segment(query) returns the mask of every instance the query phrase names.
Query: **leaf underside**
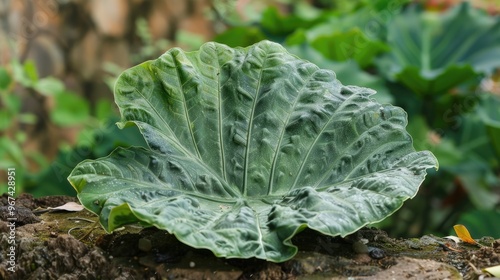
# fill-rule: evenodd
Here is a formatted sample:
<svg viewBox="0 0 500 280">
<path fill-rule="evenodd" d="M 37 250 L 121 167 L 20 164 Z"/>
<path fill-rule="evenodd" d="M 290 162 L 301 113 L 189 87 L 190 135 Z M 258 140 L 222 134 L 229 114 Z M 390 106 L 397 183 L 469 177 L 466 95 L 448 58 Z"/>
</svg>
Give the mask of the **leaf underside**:
<svg viewBox="0 0 500 280">
<path fill-rule="evenodd" d="M 398 209 L 405 200 L 414 196 L 425 176 L 427 168 L 437 167 L 437 161 L 430 152 L 417 152 L 413 149 L 411 136 L 405 131 L 406 114 L 402 109 L 389 105 L 381 105 L 369 97 L 375 92 L 369 89 L 342 85 L 331 71 L 321 69 L 288 53 L 278 44 L 265 41 L 246 48 L 232 48 L 216 43 L 206 43 L 196 52 L 184 52 L 176 47 L 153 61 L 149 61 L 125 71 L 118 79 L 115 90 L 115 98 L 122 116 L 119 127 L 134 124 L 140 129 L 150 149 L 138 148 L 118 149 L 106 158 L 84 161 L 75 168 L 69 178 L 84 206 L 99 215 L 102 226 L 109 232 L 126 223 L 139 222 L 166 230 L 191 247 L 210 249 L 217 256 L 232 258 L 257 258 L 280 262 L 292 258 L 298 249 L 289 241 L 294 235 L 307 227 L 332 236 L 345 236 L 368 224 L 380 221 Z"/>
</svg>

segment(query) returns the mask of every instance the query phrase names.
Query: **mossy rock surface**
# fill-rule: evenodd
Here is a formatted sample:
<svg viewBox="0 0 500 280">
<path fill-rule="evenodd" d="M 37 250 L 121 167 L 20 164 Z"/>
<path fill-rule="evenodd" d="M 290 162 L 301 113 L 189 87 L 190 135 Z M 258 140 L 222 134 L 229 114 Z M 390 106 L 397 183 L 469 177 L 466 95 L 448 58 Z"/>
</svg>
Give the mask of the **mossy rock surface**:
<svg viewBox="0 0 500 280">
<path fill-rule="evenodd" d="M 0 263 L 0 279 L 7 279 L 345 279 L 352 277 L 359 279 L 405 279 L 415 277 L 426 279 L 478 279 L 481 275 L 472 267 L 481 268 L 500 264 L 500 240 L 482 238 L 482 247 L 463 244 L 456 244 L 452 241 L 431 235 L 408 239 L 392 239 L 382 230 L 365 228 L 343 239 L 328 237 L 306 229 L 294 238 L 293 243 L 299 246 L 300 252 L 291 260 L 281 263 L 275 263 L 254 259 L 217 259 L 210 251 L 190 248 L 176 240 L 172 235 L 154 228 L 144 228 L 134 225 L 128 226 L 112 234 L 106 234 L 99 226 L 89 232 L 97 218 L 85 210 L 77 212 L 53 211 L 42 211 L 48 207 L 55 207 L 76 199 L 71 197 L 49 197 L 35 199 L 27 194 L 17 198 L 18 220 L 23 221 L 16 227 L 16 271 L 12 274 L 4 260 Z M 7 252 L 9 227 L 5 219 L 0 224 L 0 244 L 3 252 Z M 0 207 L 6 206 L 6 194 L 0 198 Z"/>
</svg>

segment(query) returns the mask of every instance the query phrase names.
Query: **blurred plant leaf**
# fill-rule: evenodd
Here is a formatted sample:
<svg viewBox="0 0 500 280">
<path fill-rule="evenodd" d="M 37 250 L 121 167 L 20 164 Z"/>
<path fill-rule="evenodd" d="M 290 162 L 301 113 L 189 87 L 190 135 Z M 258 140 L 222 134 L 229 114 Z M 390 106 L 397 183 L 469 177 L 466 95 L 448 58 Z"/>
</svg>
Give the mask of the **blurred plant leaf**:
<svg viewBox="0 0 500 280">
<path fill-rule="evenodd" d="M 48 96 L 54 95 L 61 94 L 65 92 L 65 86 L 63 82 L 55 78 L 51 77 L 41 78 L 38 82 L 37 81 L 34 85 L 34 89 L 41 93 L 42 94 Z"/>
<path fill-rule="evenodd" d="M 21 106 L 21 97 L 13 92 L 7 92 L 6 94 L 2 94 L 1 96 L 3 105 L 6 110 L 12 114 L 16 114 L 20 112 Z"/>
<path fill-rule="evenodd" d="M 26 124 L 35 124 L 37 120 L 37 119 L 36 115 L 29 113 L 25 113 L 21 114 L 18 114 L 19 123 L 20 122 Z"/>
<path fill-rule="evenodd" d="M 355 28 L 345 32 L 339 33 L 335 33 L 328 35 L 323 35 L 318 37 L 311 41 L 311 46 L 312 46 L 326 57 L 336 61 L 344 61 L 350 59 L 355 60 L 363 68 L 371 64 L 374 56 L 389 49 L 385 44 L 379 41 L 375 41 L 368 39 L 360 29 Z"/>
<path fill-rule="evenodd" d="M 6 68 L 2 67 L 0 67 L 0 90 L 4 90 L 8 89 L 8 88 L 12 82 L 12 79 L 9 73 Z"/>
<path fill-rule="evenodd" d="M 500 128 L 499 128 L 495 126 L 488 126 L 487 129 L 488 134 L 491 141 L 490 141 L 497 155 L 496 166 L 499 166 L 500 162 L 499 163 L 500 153 Z"/>
<path fill-rule="evenodd" d="M 477 109 L 477 113 L 481 118 L 486 125 L 493 127 L 500 128 L 500 96 L 496 96 L 492 94 L 486 94 L 488 93 L 482 95 Z"/>
<path fill-rule="evenodd" d="M 419 115 L 413 117 L 411 122 L 407 125 L 407 131 L 411 134 L 414 141 L 414 146 L 418 149 L 430 150 L 439 160 L 441 168 L 445 170 L 449 167 L 459 165 L 464 158 L 462 151 L 455 145 L 451 139 L 447 138 L 443 138 L 435 132 L 430 129 L 426 123 L 424 117 Z"/>
<path fill-rule="evenodd" d="M 448 66 L 438 73 L 427 75 L 423 73 L 421 67 L 409 66 L 406 67 L 394 76 L 396 80 L 402 83 L 414 92 L 421 95 L 443 93 L 463 82 L 468 80 L 476 76 L 476 74 L 470 65 L 452 65 Z"/>
<path fill-rule="evenodd" d="M 17 82 L 26 87 L 33 87 L 33 85 L 37 82 L 38 78 L 35 65 L 31 61 L 27 61 L 23 64 L 16 60 L 12 60 L 14 61 L 11 61 L 12 73 L 13 79 Z"/>
<path fill-rule="evenodd" d="M 110 119 L 112 116 L 116 115 L 116 113 L 114 109 L 115 105 L 111 102 L 105 99 L 101 99 L 99 100 L 98 100 L 96 105 L 95 108 L 95 115 L 98 120 L 103 121 Z"/>
<path fill-rule="evenodd" d="M 0 131 L 4 131 L 5 130 L 11 126 L 13 122 L 13 117 L 11 113 L 6 110 L 0 110 Z"/>
<path fill-rule="evenodd" d="M 0 167 L 5 168 L 16 166 L 25 166 L 26 163 L 20 145 L 13 140 L 5 137 L 1 137 L 0 140 Z"/>
<path fill-rule="evenodd" d="M 285 36 L 292 33 L 299 28 L 307 28 L 313 26 L 318 23 L 326 19 L 326 15 L 322 16 L 318 16 L 318 13 L 313 15 L 317 17 L 307 18 L 303 17 L 296 14 L 286 15 L 281 15 L 276 7 L 269 7 L 264 11 L 262 16 L 261 23 L 262 28 L 273 35 L 283 35 Z"/>
<path fill-rule="evenodd" d="M 72 93 L 67 92 L 64 94 L 60 94 L 55 96 L 56 107 L 50 111 L 50 116 L 52 121 L 56 124 L 62 126 L 68 126 L 82 124 L 89 118 L 90 114 L 90 107 L 88 101 L 77 95 Z"/>
<path fill-rule="evenodd" d="M 42 154 L 41 152 L 35 151 L 36 152 L 29 153 L 27 156 L 27 158 L 33 160 L 36 164 L 38 166 L 42 168 L 42 169 L 48 166 L 50 163 L 49 159 Z"/>
<path fill-rule="evenodd" d="M 462 164 L 459 168 L 454 171 L 456 175 L 458 170 L 463 170 L 462 175 L 458 175 L 458 177 L 467 191 L 469 198 L 473 204 L 477 209 L 485 209 L 483 210 L 493 209 L 496 204 L 500 201 L 500 197 L 492 192 L 490 185 L 486 181 L 487 173 L 492 171 L 488 167 L 484 162 L 476 161 L 472 161 Z M 477 168 L 478 166 L 482 167 L 482 172 Z M 468 166 L 472 169 L 467 169 Z"/>
<path fill-rule="evenodd" d="M 488 236 L 494 237 L 496 239 L 500 238 L 500 228 L 498 225 L 498 221 L 500 221 L 500 211 L 492 209 L 486 210 L 476 210 L 478 209 L 466 212 L 459 217 L 458 223 L 462 224 L 466 224 L 468 228 L 474 235 L 479 237 Z"/>
<path fill-rule="evenodd" d="M 226 44 L 232 47 L 236 47 L 240 46 L 242 47 L 251 45 L 265 39 L 265 36 L 258 27 L 233 27 L 215 36 L 214 41 Z"/>
<path fill-rule="evenodd" d="M 489 16 L 483 12 L 470 7 L 469 3 L 462 3 L 442 14 L 434 12 L 422 12 L 414 6 L 398 15 L 388 24 L 388 43 L 393 50 L 378 61 L 379 69 L 392 80 L 400 81 L 415 92 L 421 94 L 432 94 L 444 92 L 481 73 L 490 74 L 495 68 L 500 66 L 500 19 Z"/>
<path fill-rule="evenodd" d="M 26 76 L 30 81 L 32 85 L 37 82 L 39 78 L 38 76 L 37 69 L 35 64 L 32 60 L 28 60 L 24 62 L 23 67 L 24 72 Z"/>
<path fill-rule="evenodd" d="M 496 166 L 500 165 L 499 159 L 500 157 L 500 97 L 492 94 L 485 94 L 481 99 L 477 108 L 476 112 L 481 118 L 486 126 L 488 136 L 497 156 L 496 159 Z"/>
<path fill-rule="evenodd" d="M 186 48 L 191 49 L 199 48 L 204 42 L 204 40 L 203 36 L 197 34 L 192 32 L 190 32 L 180 29 L 180 30 L 176 32 L 176 37 L 175 39 L 178 44 L 180 44 Z"/>
<path fill-rule="evenodd" d="M 461 122 L 460 129 L 448 132 L 448 138 L 453 139 L 456 147 L 456 151 L 461 153 L 463 158 L 453 166 L 443 166 L 443 170 L 449 171 L 458 177 L 467 191 L 469 198 L 473 205 L 479 209 L 492 209 L 500 200 L 500 196 L 492 194 L 492 187 L 500 183 L 499 177 L 495 175 L 494 167 L 494 162 L 499 160 L 495 154 L 494 148 L 487 133 L 487 128 L 479 116 L 474 111 L 461 116 Z"/>
<path fill-rule="evenodd" d="M 387 19 L 382 19 L 377 11 L 373 8 L 365 7 L 353 13 L 336 15 L 332 14 L 325 20 L 319 22 L 310 28 L 306 28 L 298 29 L 287 38 L 288 43 L 295 44 L 307 42 L 326 57 L 336 61 L 344 61 L 353 58 L 363 69 L 372 63 L 374 57 L 378 54 L 389 50 L 389 48 L 381 39 L 380 34 L 385 34 L 385 23 Z M 376 25 L 375 29 L 371 28 Z"/>
<path fill-rule="evenodd" d="M 114 124 L 119 120 L 116 115 L 112 115 L 99 126 L 87 128 L 83 131 L 87 131 L 85 139 L 80 139 L 75 147 L 70 147 L 66 150 L 60 149 L 55 159 L 49 163 L 41 166 L 46 166 L 46 168 L 35 174 L 27 174 L 26 181 L 24 186 L 27 191 L 36 197 L 50 195 L 69 195 L 74 196 L 77 194 L 66 179 L 75 166 L 84 159 L 93 159 L 105 156 L 118 147 L 128 147 L 132 146 L 143 147 L 147 146 L 137 127 L 133 126 L 124 129 L 120 129 Z"/>
</svg>

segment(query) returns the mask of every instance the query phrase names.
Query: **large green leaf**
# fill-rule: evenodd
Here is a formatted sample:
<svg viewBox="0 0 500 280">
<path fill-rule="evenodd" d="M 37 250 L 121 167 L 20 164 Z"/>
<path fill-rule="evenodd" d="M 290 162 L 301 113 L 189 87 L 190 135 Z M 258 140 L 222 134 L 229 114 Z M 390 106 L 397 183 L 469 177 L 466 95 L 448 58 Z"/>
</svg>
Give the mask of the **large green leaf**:
<svg viewBox="0 0 500 280">
<path fill-rule="evenodd" d="M 122 115 L 120 126 L 134 124 L 139 127 L 150 149 L 139 148 L 117 149 L 108 157 L 80 163 L 69 177 L 83 205 L 100 216 L 101 225 L 109 232 L 124 224 L 139 221 L 168 231 L 190 246 L 211 249 L 217 256 L 244 258 L 254 257 L 279 262 L 291 258 L 298 250 L 289 240 L 297 233 L 307 227 L 332 236 L 345 236 L 368 224 L 380 221 L 398 209 L 406 199 L 413 197 L 425 176 L 427 168 L 437 167 L 437 161 L 430 152 L 415 152 L 410 135 L 405 131 L 406 113 L 400 108 L 380 104 L 369 97 L 375 92 L 369 89 L 341 85 L 332 71 L 320 69 L 313 64 L 291 55 L 279 44 L 264 41 L 249 47 L 233 49 L 217 43 L 207 43 L 198 51 L 186 53 L 179 49 L 172 49 L 156 60 L 147 62 L 126 71 L 119 77 L 115 91 L 115 98 Z"/>
<path fill-rule="evenodd" d="M 383 73 L 393 80 L 400 81 L 415 92 L 421 94 L 436 94 L 445 92 L 467 80 L 475 77 L 479 74 L 490 74 L 495 68 L 500 67 L 500 19 L 489 16 L 483 12 L 470 7 L 466 2 L 442 14 L 435 12 L 422 12 L 413 7 L 395 17 L 388 27 L 388 43 L 393 50 L 377 62 Z"/>
<path fill-rule="evenodd" d="M 385 33 L 382 27 L 386 20 L 380 20 L 380 16 L 374 7 L 366 7 L 358 11 L 351 13 L 328 17 L 328 20 L 315 25 L 308 29 L 302 28 L 297 29 L 286 40 L 288 45 L 295 45 L 308 42 L 311 46 L 325 57 L 337 61 L 355 60 L 362 69 L 372 64 L 374 57 L 378 54 L 389 50 L 389 47 L 379 38 L 381 33 Z"/>
<path fill-rule="evenodd" d="M 346 32 L 338 33 L 334 33 L 327 35 L 322 35 L 312 40 L 311 45 L 312 46 L 326 57 L 338 61 L 344 61 L 350 59 L 352 59 L 359 63 L 362 68 L 367 67 L 372 61 L 373 57 L 379 53 L 388 50 L 388 48 L 384 43 L 375 40 L 371 40 L 365 36 L 363 31 L 356 28 L 354 28 Z"/>
<path fill-rule="evenodd" d="M 481 99 L 478 107 L 476 112 L 479 115 L 486 127 L 490 141 L 489 141 L 493 146 L 497 156 L 496 159 L 497 164 L 500 164 L 500 101 L 500 97 L 492 94 L 487 94 Z"/>
</svg>

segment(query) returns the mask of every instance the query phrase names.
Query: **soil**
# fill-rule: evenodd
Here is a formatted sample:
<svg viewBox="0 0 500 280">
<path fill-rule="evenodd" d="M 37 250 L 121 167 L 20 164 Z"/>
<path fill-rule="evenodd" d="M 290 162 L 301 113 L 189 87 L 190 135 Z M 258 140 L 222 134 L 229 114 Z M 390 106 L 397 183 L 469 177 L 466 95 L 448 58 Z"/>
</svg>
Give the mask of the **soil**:
<svg viewBox="0 0 500 280">
<path fill-rule="evenodd" d="M 256 259 L 225 259 L 215 257 L 210 251 L 191 248 L 181 243 L 165 231 L 131 225 L 107 235 L 95 222 L 98 217 L 87 211 L 55 211 L 47 208 L 60 206 L 76 198 L 61 196 L 34 198 L 26 193 L 16 199 L 17 218 L 15 232 L 15 273 L 9 270 L 9 258 L 6 253 L 12 245 L 9 241 L 11 230 L 7 221 L 7 195 L 0 197 L 1 216 L 0 229 L 1 234 L 0 279 L 208 279 L 416 279 L 493 279 L 479 269 L 500 264 L 500 240 L 486 237 L 478 240 L 481 245 L 457 244 L 451 240 L 430 235 L 409 239 L 397 239 L 389 237 L 385 232 L 374 228 L 365 228 L 346 238 L 324 236 L 311 230 L 305 230 L 294 238 L 293 243 L 298 246 L 300 252 L 292 259 L 282 263 L 274 263 Z"/>
</svg>

